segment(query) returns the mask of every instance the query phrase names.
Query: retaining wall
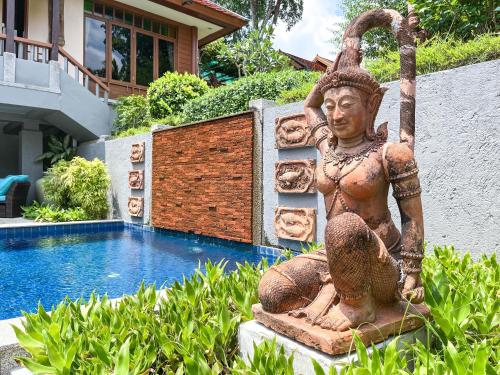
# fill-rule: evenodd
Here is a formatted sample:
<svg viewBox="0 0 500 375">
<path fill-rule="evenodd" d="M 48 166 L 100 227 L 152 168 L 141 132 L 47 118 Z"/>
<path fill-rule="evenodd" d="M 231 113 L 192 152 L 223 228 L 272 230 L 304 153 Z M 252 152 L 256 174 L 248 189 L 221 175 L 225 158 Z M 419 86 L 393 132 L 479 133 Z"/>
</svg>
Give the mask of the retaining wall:
<svg viewBox="0 0 500 375">
<path fill-rule="evenodd" d="M 461 250 L 471 250 L 475 256 L 483 252 L 494 252 L 500 247 L 500 159 L 498 155 L 500 148 L 500 60 L 496 60 L 417 77 L 416 145 L 415 152 L 420 171 L 425 227 L 425 239 L 430 245 L 452 244 Z M 275 149 L 275 118 L 303 112 L 303 102 L 280 106 L 266 103 L 262 109 L 263 143 L 263 244 L 287 246 L 296 249 L 300 248 L 300 243 L 277 238 L 274 229 L 274 209 L 279 206 L 317 208 L 317 241 L 324 242 L 325 214 L 322 194 L 281 194 L 274 191 L 274 174 L 276 160 L 317 159 L 319 155 L 313 147 L 282 150 Z M 390 140 L 397 141 L 399 124 L 399 81 L 386 84 L 389 89 L 382 103 L 376 123 L 389 122 Z M 397 208 L 391 194 L 390 206 L 394 222 L 399 226 L 400 220 Z"/>
</svg>

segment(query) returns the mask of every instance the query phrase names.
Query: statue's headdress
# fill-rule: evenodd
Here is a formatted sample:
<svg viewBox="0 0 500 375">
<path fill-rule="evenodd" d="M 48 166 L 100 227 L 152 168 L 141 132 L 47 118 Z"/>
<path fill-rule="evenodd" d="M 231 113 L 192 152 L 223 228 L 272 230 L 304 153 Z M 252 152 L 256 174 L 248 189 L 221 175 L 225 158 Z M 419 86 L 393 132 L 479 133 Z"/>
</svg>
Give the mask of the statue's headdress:
<svg viewBox="0 0 500 375">
<path fill-rule="evenodd" d="M 413 21 L 415 17 L 411 8 L 408 18 L 403 18 L 397 11 L 385 9 L 378 9 L 363 13 L 354 19 L 348 26 L 344 34 L 342 50 L 338 55 L 334 63 L 319 80 L 317 85 L 323 95 L 331 88 L 348 86 L 356 88 L 364 92 L 372 98 L 375 104 L 373 116 L 366 135 L 371 139 L 375 136 L 374 125 L 375 118 L 387 88 L 383 87 L 365 70 L 360 67 L 362 59 L 361 42 L 362 35 L 371 28 L 382 27 L 391 29 L 399 44 L 401 57 L 401 101 L 400 124 L 400 136 L 401 142 L 407 143 L 409 147 L 413 149 L 414 143 L 415 113 L 415 77 L 416 73 L 415 62 L 415 35 L 414 30 L 417 24 Z M 381 132 L 386 136 L 387 131 L 382 128 Z"/>
</svg>

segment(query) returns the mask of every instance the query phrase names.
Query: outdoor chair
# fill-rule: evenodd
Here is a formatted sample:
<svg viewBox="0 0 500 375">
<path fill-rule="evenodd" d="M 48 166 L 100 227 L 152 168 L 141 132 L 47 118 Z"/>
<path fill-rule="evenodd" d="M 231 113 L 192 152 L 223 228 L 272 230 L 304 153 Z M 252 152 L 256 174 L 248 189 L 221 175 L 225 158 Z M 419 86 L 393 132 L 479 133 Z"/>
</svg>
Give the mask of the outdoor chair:
<svg viewBox="0 0 500 375">
<path fill-rule="evenodd" d="M 4 197 L 0 197 L 0 218 L 12 218 L 21 216 L 22 213 L 21 206 L 26 204 L 27 197 L 30 186 L 30 182 L 15 182 L 11 184 L 11 185 L 7 193 Z"/>
</svg>

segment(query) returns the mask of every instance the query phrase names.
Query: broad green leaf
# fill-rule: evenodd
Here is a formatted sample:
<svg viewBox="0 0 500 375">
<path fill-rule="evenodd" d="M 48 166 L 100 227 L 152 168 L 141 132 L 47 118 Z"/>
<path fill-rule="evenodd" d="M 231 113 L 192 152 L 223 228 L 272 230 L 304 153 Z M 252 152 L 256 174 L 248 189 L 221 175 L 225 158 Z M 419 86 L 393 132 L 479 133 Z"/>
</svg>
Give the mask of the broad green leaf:
<svg viewBox="0 0 500 375">
<path fill-rule="evenodd" d="M 34 374 L 47 375 L 57 374 L 57 370 L 53 367 L 40 364 L 33 360 L 29 358 L 23 357 L 18 357 L 17 360 L 18 360 L 29 370 Z"/>
<path fill-rule="evenodd" d="M 326 375 L 323 369 L 319 363 L 313 358 L 311 358 L 311 359 L 315 373 L 315 375 Z"/>
<path fill-rule="evenodd" d="M 114 375 L 128 375 L 129 373 L 129 360 L 130 355 L 129 351 L 130 345 L 130 339 L 129 337 L 121 347 L 118 353 L 118 355 L 115 366 L 115 370 Z"/>
</svg>

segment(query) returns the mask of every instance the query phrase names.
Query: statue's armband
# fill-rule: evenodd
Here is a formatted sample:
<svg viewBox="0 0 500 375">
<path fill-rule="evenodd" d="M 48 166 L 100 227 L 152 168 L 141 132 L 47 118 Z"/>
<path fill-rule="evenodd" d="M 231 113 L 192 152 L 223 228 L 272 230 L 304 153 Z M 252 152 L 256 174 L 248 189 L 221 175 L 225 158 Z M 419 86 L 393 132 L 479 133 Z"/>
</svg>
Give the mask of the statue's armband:
<svg viewBox="0 0 500 375">
<path fill-rule="evenodd" d="M 413 157 L 413 152 L 405 146 L 395 145 L 389 145 L 388 150 L 384 154 L 384 165 L 386 169 L 386 175 L 393 188 L 393 195 L 396 200 L 399 201 L 420 195 L 421 189 L 418 174 L 418 168 L 415 160 Z"/>
<path fill-rule="evenodd" d="M 323 141 L 327 140 L 330 134 L 330 131 L 327 126 L 327 121 L 325 120 L 321 120 L 315 124 L 311 127 L 311 136 L 314 139 L 316 147 L 319 148 L 319 146 Z"/>
</svg>

